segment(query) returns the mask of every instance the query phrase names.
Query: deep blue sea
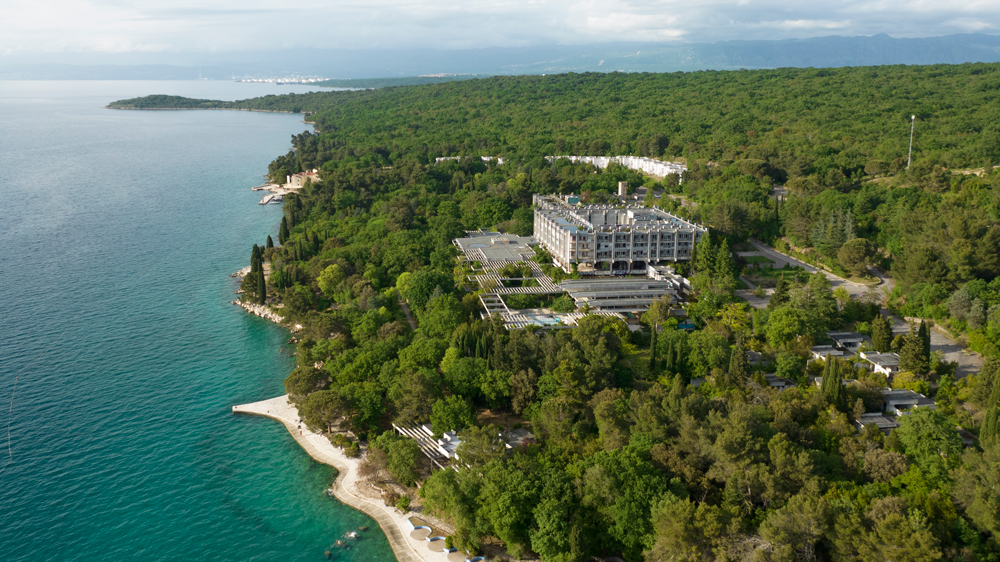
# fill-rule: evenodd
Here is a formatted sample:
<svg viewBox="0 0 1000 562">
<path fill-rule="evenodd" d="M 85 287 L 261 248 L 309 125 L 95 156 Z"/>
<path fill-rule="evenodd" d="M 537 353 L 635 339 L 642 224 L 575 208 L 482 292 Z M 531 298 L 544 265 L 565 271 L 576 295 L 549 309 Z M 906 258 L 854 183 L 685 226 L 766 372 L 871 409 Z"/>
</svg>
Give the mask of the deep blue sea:
<svg viewBox="0 0 1000 562">
<path fill-rule="evenodd" d="M 249 190 L 260 183 L 270 160 L 290 149 L 290 135 L 309 129 L 300 116 L 226 111 L 117 111 L 102 109 L 109 101 L 149 94 L 171 94 L 213 99 L 237 99 L 308 89 L 222 82 L 0 82 L 0 468 L 0 542 L 0 561 L 321 561 L 332 542 L 348 531 L 368 526 L 353 550 L 341 552 L 338 561 L 394 561 L 386 539 L 372 520 L 324 495 L 336 472 L 311 460 L 277 421 L 230 414 L 230 406 L 280 395 L 284 376 L 293 366 L 287 332 L 230 304 L 237 286 L 229 275 L 249 263 L 251 245 L 277 233 L 281 207 L 257 205 L 262 194 Z"/>
</svg>

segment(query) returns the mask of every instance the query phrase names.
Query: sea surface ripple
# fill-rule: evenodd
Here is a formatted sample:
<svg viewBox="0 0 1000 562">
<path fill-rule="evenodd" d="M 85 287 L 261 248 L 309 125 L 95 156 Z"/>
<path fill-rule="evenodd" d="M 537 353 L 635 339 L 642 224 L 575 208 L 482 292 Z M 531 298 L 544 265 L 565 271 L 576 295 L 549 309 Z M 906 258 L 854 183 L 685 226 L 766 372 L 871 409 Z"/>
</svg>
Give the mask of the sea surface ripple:
<svg viewBox="0 0 1000 562">
<path fill-rule="evenodd" d="M 0 82 L 0 466 L 0 477 L 0 559 L 7 561 L 243 560 L 288 562 L 325 560 L 324 551 L 346 532 L 367 527 L 351 550 L 337 550 L 337 561 L 393 561 L 387 540 L 371 519 L 323 495 L 336 471 L 309 459 L 278 422 L 231 415 L 229 406 L 282 394 L 282 379 L 293 366 L 287 332 L 230 304 L 237 284 L 229 275 L 249 263 L 250 246 L 276 233 L 281 207 L 256 205 L 261 195 L 248 189 L 259 184 L 270 160 L 290 149 L 289 137 L 310 128 L 294 115 L 219 111 L 115 111 L 102 109 L 111 100 L 160 93 L 219 99 L 240 99 L 304 88 L 218 82 Z"/>
</svg>

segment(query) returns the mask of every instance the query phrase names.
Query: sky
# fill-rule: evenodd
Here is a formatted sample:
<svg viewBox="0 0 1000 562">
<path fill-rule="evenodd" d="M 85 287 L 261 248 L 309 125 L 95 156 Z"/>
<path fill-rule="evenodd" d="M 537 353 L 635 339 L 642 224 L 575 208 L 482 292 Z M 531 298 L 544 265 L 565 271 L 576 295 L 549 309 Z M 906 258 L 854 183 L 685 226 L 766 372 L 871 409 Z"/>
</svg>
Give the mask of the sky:
<svg viewBox="0 0 1000 562">
<path fill-rule="evenodd" d="M 702 43 L 720 41 L 870 35 L 884 33 L 896 38 L 938 36 L 959 33 L 1000 33 L 1000 0 L 981 0 L 493 0 L 0 0 L 0 20 L 6 24 L 0 38 L 0 54 L 43 52 L 163 53 L 170 52 L 219 52 L 299 48 L 458 49 L 627 42 Z"/>
</svg>

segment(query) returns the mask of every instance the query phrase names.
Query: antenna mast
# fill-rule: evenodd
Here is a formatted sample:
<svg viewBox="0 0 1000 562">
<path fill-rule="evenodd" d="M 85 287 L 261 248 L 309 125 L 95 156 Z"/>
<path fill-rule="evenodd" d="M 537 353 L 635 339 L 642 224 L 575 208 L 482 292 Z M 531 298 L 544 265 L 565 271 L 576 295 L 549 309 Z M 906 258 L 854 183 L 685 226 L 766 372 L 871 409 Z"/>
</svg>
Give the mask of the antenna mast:
<svg viewBox="0 0 1000 562">
<path fill-rule="evenodd" d="M 912 145 L 914 129 L 915 115 L 911 115 L 911 134 L 910 138 L 908 158 L 907 165 L 907 169 L 911 168 L 910 167 L 912 154 Z"/>
</svg>

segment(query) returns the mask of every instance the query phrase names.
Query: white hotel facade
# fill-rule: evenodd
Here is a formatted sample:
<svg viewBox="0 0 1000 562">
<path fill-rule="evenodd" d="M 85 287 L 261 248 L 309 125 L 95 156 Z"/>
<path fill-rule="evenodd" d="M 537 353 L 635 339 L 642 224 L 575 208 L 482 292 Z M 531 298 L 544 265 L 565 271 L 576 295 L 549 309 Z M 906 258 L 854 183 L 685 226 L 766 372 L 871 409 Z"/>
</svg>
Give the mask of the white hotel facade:
<svg viewBox="0 0 1000 562">
<path fill-rule="evenodd" d="M 646 174 L 661 177 L 665 177 L 671 174 L 683 175 L 687 168 L 685 164 L 658 160 L 646 157 L 630 156 L 549 156 L 545 158 L 550 162 L 560 159 L 566 159 L 576 163 L 588 163 L 602 169 L 607 168 L 612 162 L 634 170 L 640 171 Z"/>
<path fill-rule="evenodd" d="M 534 236 L 549 252 L 564 270 L 570 271 L 575 263 L 580 271 L 601 271 L 612 272 L 645 271 L 649 265 L 690 260 L 695 246 L 702 236 L 707 233 L 707 228 L 685 220 L 657 208 L 646 208 L 639 205 L 580 205 L 578 196 L 535 195 L 533 196 L 534 212 Z"/>
</svg>

